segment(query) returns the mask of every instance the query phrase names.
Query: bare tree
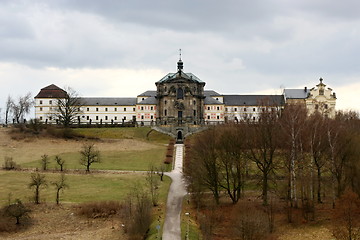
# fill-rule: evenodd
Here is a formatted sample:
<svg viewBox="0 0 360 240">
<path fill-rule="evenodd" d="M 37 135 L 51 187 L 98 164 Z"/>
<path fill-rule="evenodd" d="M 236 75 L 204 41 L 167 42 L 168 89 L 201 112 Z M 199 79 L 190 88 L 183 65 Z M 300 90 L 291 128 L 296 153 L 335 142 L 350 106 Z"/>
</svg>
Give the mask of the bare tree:
<svg viewBox="0 0 360 240">
<path fill-rule="evenodd" d="M 81 100 L 76 91 L 75 92 L 72 88 L 68 87 L 67 89 L 66 87 L 66 93 L 64 98 L 58 98 L 57 101 L 56 106 L 54 110 L 54 113 L 51 114 L 55 120 L 56 118 L 58 122 L 65 127 L 68 127 L 77 121 L 82 113 L 82 109 L 83 104 Z"/>
<path fill-rule="evenodd" d="M 49 158 L 47 154 L 45 154 L 41 156 L 41 160 L 42 168 L 45 172 L 46 171 L 49 163 Z"/>
<path fill-rule="evenodd" d="M 61 174 L 60 179 L 58 181 L 54 182 L 52 182 L 52 185 L 54 185 L 56 190 L 56 203 L 59 204 L 60 196 L 60 191 L 64 189 L 70 187 L 66 184 L 65 179 L 66 181 L 65 176 L 65 174 Z"/>
<path fill-rule="evenodd" d="M 321 193 L 322 189 L 322 177 L 323 169 L 326 163 L 325 157 L 328 146 L 327 138 L 326 134 L 324 118 L 322 115 L 316 112 L 311 116 L 310 115 L 308 129 L 310 133 L 310 139 L 309 143 L 310 149 L 310 153 L 314 167 L 316 171 L 317 177 L 317 202 L 322 203 Z"/>
<path fill-rule="evenodd" d="M 152 202 L 153 206 L 157 206 L 158 205 L 159 191 L 158 193 L 159 184 L 159 180 L 157 176 L 156 175 L 156 170 L 154 166 L 155 165 L 150 165 L 148 170 L 147 172 L 146 181 L 147 181 L 150 192 Z"/>
<path fill-rule="evenodd" d="M 5 110 L 5 125 L 8 125 L 9 119 L 11 112 L 12 108 L 13 100 L 9 94 L 8 97 L 6 101 Z"/>
<path fill-rule="evenodd" d="M 19 97 L 17 101 L 13 101 L 11 105 L 12 112 L 16 121 L 18 124 L 22 122 L 24 120 L 25 114 L 29 113 L 32 106 L 33 106 L 34 102 L 32 98 L 31 93 L 28 93 L 24 96 Z"/>
<path fill-rule="evenodd" d="M 56 163 L 60 166 L 60 171 L 63 171 L 64 163 L 65 165 L 65 160 L 63 160 L 60 156 L 56 155 L 55 158 Z"/>
<path fill-rule="evenodd" d="M 298 197 L 297 194 L 297 175 L 298 163 L 303 155 L 303 150 L 302 145 L 303 141 L 302 138 L 306 129 L 306 124 L 307 114 L 305 106 L 302 104 L 287 104 L 281 116 L 280 123 L 281 128 L 283 135 L 282 141 L 285 155 L 284 158 L 285 163 L 284 164 L 288 172 L 288 182 L 287 199 L 289 203 L 289 207 L 297 206 Z"/>
<path fill-rule="evenodd" d="M 261 173 L 262 189 L 262 196 L 263 204 L 267 206 L 268 200 L 269 178 L 275 167 L 275 153 L 278 148 L 279 134 L 279 124 L 278 119 L 279 113 L 274 106 L 273 108 L 270 103 L 263 102 L 261 105 L 263 105 L 262 111 L 260 115 L 259 119 L 257 123 L 249 123 L 249 131 L 250 135 L 247 137 L 248 141 L 248 145 L 249 151 L 248 158 L 254 162 Z"/>
<path fill-rule="evenodd" d="M 18 198 L 17 200 L 16 198 L 15 203 L 10 204 L 6 207 L 5 208 L 5 212 L 8 216 L 16 218 L 16 224 L 19 225 L 20 223 L 20 219 L 28 216 L 28 212 L 30 212 L 30 208 L 29 210 Z"/>
<path fill-rule="evenodd" d="M 32 173 L 31 176 L 31 181 L 28 186 L 30 187 L 28 188 L 33 188 L 35 189 L 34 198 L 35 203 L 38 204 L 40 203 L 40 189 L 41 187 L 45 187 L 47 186 L 47 182 L 45 178 L 45 175 L 42 175 L 38 173 Z"/>
<path fill-rule="evenodd" d="M 220 177 L 220 167 L 218 163 L 217 156 L 216 145 L 217 133 L 215 128 L 213 128 L 208 130 L 197 135 L 194 142 L 191 152 L 192 160 L 188 162 L 188 166 L 185 169 L 185 173 L 187 177 L 189 184 L 190 189 L 192 183 L 200 184 L 211 191 L 214 197 L 215 202 L 219 205 L 220 193 L 219 179 Z"/>
<path fill-rule="evenodd" d="M 343 240 L 355 240 L 360 239 L 360 200 L 359 196 L 355 193 L 351 191 L 346 190 L 339 200 L 333 218 L 333 223 L 334 227 L 333 230 L 333 234 L 336 239 Z"/>
<path fill-rule="evenodd" d="M 90 143 L 89 144 L 85 144 L 82 146 L 82 150 L 80 152 L 81 156 L 80 160 L 80 164 L 86 167 L 86 172 L 90 172 L 90 168 L 91 164 L 100 162 L 100 154 L 98 150 L 96 149 L 94 144 Z"/>
<path fill-rule="evenodd" d="M 226 125 L 219 128 L 220 132 L 217 147 L 219 163 L 221 170 L 221 175 L 220 179 L 219 184 L 221 188 L 225 189 L 228 195 L 234 204 L 240 199 L 241 195 L 241 190 L 244 184 L 245 172 L 245 161 L 247 160 L 244 155 L 244 144 L 243 140 L 244 132 L 242 131 L 243 123 L 235 125 Z"/>
</svg>

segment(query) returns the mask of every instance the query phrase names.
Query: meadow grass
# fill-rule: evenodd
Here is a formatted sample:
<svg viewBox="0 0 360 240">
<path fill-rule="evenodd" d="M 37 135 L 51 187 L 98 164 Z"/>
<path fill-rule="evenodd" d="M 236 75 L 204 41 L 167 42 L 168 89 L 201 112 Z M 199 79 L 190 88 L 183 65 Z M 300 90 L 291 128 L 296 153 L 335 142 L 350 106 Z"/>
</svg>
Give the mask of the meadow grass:
<svg viewBox="0 0 360 240">
<path fill-rule="evenodd" d="M 73 129 L 75 133 L 82 135 L 86 137 L 94 138 L 107 139 L 134 139 L 148 141 L 153 143 L 157 143 L 164 144 L 168 143 L 171 138 L 170 136 L 163 134 L 151 129 L 150 127 L 132 127 L 108 128 L 104 127 L 102 128 L 77 128 Z"/>
<path fill-rule="evenodd" d="M 166 149 L 163 147 L 156 148 L 142 151 L 108 151 L 100 152 L 101 161 L 98 163 L 93 163 L 89 169 L 114 170 L 148 170 L 150 165 L 159 166 L 161 165 L 165 157 L 165 153 Z M 64 169 L 85 169 L 85 167 L 81 165 L 79 161 L 81 157 L 80 152 L 70 152 L 68 153 L 64 153 L 58 154 L 65 162 Z M 21 167 L 32 168 L 37 168 L 41 169 L 41 159 L 37 159 L 37 160 L 26 163 L 21 164 Z M 48 169 L 58 169 L 60 168 L 55 161 L 55 156 L 49 156 L 49 160 Z"/>
<path fill-rule="evenodd" d="M 146 192 L 146 173 L 134 173 L 130 174 L 66 174 L 66 182 L 69 188 L 67 188 L 60 194 L 61 202 L 66 202 L 75 203 L 95 201 L 105 201 L 110 200 L 121 201 L 125 199 L 128 194 L 135 190 L 133 188 L 143 188 Z M 34 190 L 29 188 L 31 172 L 7 171 L 0 171 L 0 205 L 2 206 L 8 203 L 9 195 L 11 193 L 11 199 L 14 200 L 18 198 L 25 202 L 33 202 Z M 55 202 L 56 191 L 54 186 L 51 183 L 58 180 L 60 177 L 60 173 L 40 173 L 45 175 L 48 186 L 40 190 L 40 196 L 41 202 Z M 164 181 L 160 182 L 159 191 L 159 195 L 162 202 L 166 200 L 168 189 L 171 181 L 168 177 L 164 177 Z"/>
</svg>

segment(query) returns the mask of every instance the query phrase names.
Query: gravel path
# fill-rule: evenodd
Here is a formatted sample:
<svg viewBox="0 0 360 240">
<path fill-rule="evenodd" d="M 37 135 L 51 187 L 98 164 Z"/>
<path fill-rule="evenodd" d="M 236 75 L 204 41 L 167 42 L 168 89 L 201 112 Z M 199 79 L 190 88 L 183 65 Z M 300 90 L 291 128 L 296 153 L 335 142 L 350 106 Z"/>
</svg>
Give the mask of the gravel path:
<svg viewBox="0 0 360 240">
<path fill-rule="evenodd" d="M 163 235 L 162 240 L 180 240 L 181 238 L 180 218 L 183 198 L 186 194 L 185 185 L 182 174 L 183 164 L 183 158 L 184 144 L 176 144 L 175 146 L 176 150 L 176 154 L 174 168 L 170 173 L 165 174 L 171 177 L 172 181 L 168 195 L 167 204 L 166 215 L 164 224 Z"/>
</svg>

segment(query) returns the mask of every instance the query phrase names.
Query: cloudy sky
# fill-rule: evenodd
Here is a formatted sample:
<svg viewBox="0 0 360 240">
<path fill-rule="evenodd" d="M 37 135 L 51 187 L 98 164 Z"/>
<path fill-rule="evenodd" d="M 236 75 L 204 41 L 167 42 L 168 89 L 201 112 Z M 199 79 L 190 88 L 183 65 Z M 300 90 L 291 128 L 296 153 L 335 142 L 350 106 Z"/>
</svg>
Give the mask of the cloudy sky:
<svg viewBox="0 0 360 240">
<path fill-rule="evenodd" d="M 181 48 L 185 72 L 191 72 L 207 83 L 205 88 L 224 93 L 250 94 L 255 93 L 279 94 L 283 88 L 295 88 L 312 87 L 317 84 L 320 77 L 324 78 L 324 82 L 336 92 L 338 99 L 337 108 L 360 110 L 360 100 L 357 96 L 360 92 L 360 0 L 303 0 L 299 1 L 285 0 L 248 1 L 242 0 L 152 0 L 111 1 L 107 0 L 30 0 L 0 0 L 0 108 L 4 108 L 5 99 L 9 94 L 15 98 L 30 91 L 35 96 L 41 88 L 54 83 L 60 87 L 69 86 L 76 90 L 81 96 L 128 97 L 135 96 L 147 90 L 155 90 L 155 82 L 169 72 L 174 72 Z"/>
</svg>

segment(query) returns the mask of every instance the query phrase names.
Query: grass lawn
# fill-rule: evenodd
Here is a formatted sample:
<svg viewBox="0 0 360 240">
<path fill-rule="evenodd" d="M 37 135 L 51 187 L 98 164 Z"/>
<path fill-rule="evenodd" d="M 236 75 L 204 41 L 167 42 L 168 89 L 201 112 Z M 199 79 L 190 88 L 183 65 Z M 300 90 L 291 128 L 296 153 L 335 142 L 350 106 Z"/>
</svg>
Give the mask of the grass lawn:
<svg viewBox="0 0 360 240">
<path fill-rule="evenodd" d="M 148 170 L 150 165 L 152 164 L 157 167 L 162 164 L 165 157 L 165 147 L 159 146 L 160 147 L 142 151 L 108 151 L 100 152 L 101 159 L 101 163 L 93 163 L 90 168 L 90 169 L 124 170 Z M 64 153 L 58 154 L 65 162 L 65 169 L 84 169 L 86 168 L 79 163 L 80 156 L 80 152 L 72 152 L 68 153 Z M 41 169 L 41 159 L 39 159 L 34 161 L 26 163 L 21 164 L 21 168 L 22 167 L 30 168 L 29 167 Z M 49 156 L 49 162 L 48 169 L 59 169 L 59 167 L 54 160 L 55 156 Z"/>
<path fill-rule="evenodd" d="M 109 128 L 103 127 L 105 128 L 78 128 L 72 129 L 77 133 L 89 137 L 105 139 L 133 139 L 144 140 L 149 141 L 155 143 L 167 144 L 171 138 L 170 136 L 163 134 L 153 130 L 149 127 L 139 127 Z"/>
<path fill-rule="evenodd" d="M 145 189 L 146 179 L 145 181 L 146 174 L 141 174 L 138 173 L 134 174 L 66 174 L 66 181 L 69 187 L 60 194 L 61 202 L 71 202 L 76 203 L 92 201 L 122 200 L 135 188 L 139 188 L 143 187 Z M 29 189 L 28 186 L 31 174 L 30 172 L 6 171 L 0 171 L 0 207 L 8 203 L 9 194 L 11 194 L 11 199 L 14 200 L 18 198 L 25 202 L 32 201 L 33 199 L 33 189 Z M 56 191 L 51 182 L 55 181 L 60 178 L 60 173 L 40 173 L 45 174 L 48 184 L 47 188 L 41 189 L 40 194 L 40 198 L 42 202 L 55 202 Z M 166 177 L 164 181 L 160 183 L 160 201 L 165 202 L 170 183 L 170 179 Z"/>
</svg>

